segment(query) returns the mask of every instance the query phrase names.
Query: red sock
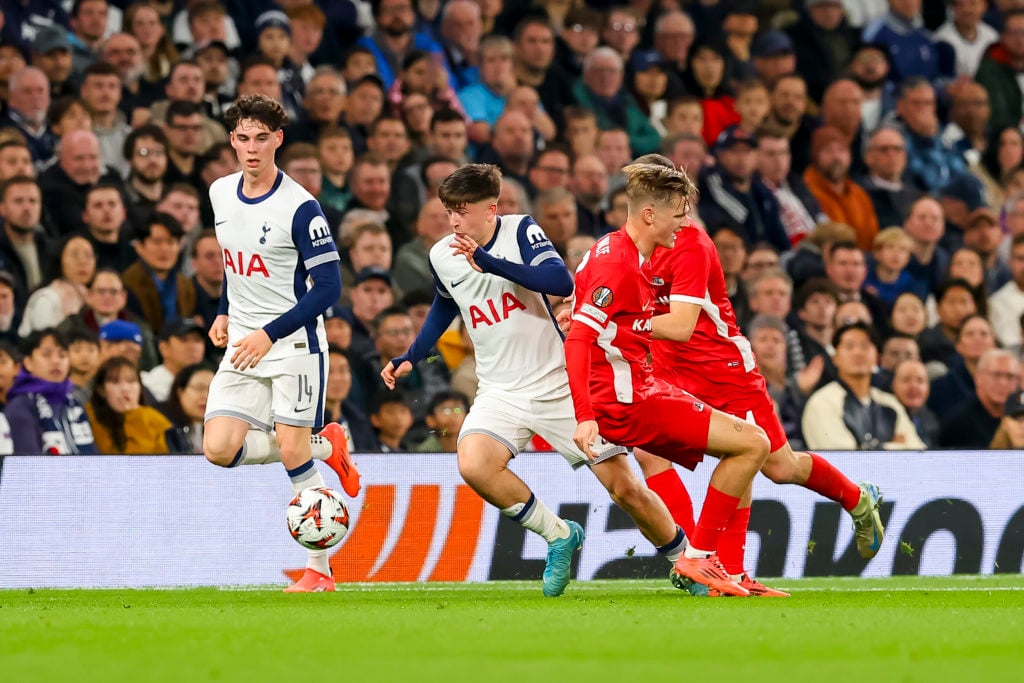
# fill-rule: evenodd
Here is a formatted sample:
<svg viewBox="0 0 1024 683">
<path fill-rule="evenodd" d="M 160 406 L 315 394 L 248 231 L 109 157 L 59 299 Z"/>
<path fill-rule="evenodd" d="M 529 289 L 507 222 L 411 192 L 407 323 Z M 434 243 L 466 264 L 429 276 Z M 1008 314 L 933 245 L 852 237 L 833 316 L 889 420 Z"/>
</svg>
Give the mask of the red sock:
<svg viewBox="0 0 1024 683">
<path fill-rule="evenodd" d="M 850 511 L 858 504 L 861 493 L 860 488 L 824 458 L 814 453 L 809 453 L 812 460 L 812 467 L 804 487 L 832 500 L 840 503 L 845 510 Z"/>
<path fill-rule="evenodd" d="M 697 522 L 691 544 L 693 548 L 717 553 L 720 538 L 739 504 L 740 498 L 728 495 L 710 485 L 700 515 Z"/>
<path fill-rule="evenodd" d="M 727 525 L 718 542 L 718 551 L 719 557 L 724 567 L 729 574 L 736 575 L 744 572 L 745 544 L 750 518 L 750 506 L 736 509 L 730 518 Z"/>
<path fill-rule="evenodd" d="M 668 508 L 673 519 L 680 527 L 688 538 L 692 536 L 694 528 L 693 506 L 690 496 L 674 468 L 645 479 L 647 486 L 662 499 Z"/>
</svg>

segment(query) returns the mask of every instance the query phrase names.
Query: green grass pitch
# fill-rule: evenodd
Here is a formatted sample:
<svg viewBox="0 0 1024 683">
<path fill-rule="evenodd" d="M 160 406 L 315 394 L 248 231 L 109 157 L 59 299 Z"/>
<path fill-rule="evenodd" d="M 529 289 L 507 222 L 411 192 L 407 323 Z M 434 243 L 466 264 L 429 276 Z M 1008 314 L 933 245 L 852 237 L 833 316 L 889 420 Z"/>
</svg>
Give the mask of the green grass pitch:
<svg viewBox="0 0 1024 683">
<path fill-rule="evenodd" d="M 546 683 L 550 681 L 796 682 L 1019 681 L 1024 675 L 1024 576 L 986 577 L 776 580 L 770 584 L 793 591 L 792 599 L 694 599 L 659 581 L 574 582 L 561 599 L 543 599 L 539 583 L 345 585 L 336 594 L 284 595 L 279 588 L 159 590 L 0 590 L 0 682 L 21 683 L 40 681 L 111 682 L 265 681 L 362 683 L 440 681 Z"/>
</svg>

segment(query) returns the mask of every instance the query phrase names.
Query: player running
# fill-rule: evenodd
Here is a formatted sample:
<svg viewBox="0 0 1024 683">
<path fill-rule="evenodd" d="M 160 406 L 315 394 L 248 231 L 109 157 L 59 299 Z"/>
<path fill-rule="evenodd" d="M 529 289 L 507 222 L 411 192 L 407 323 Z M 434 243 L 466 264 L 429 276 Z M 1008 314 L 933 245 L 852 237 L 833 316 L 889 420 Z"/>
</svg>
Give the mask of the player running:
<svg viewBox="0 0 1024 683">
<path fill-rule="evenodd" d="M 858 552 L 865 560 L 876 556 L 885 534 L 878 510 L 881 497 L 877 487 L 870 483 L 855 484 L 819 454 L 793 451 L 775 411 L 774 405 L 747 340 L 739 330 L 727 290 L 716 247 L 705 230 L 689 222 L 678 234 L 673 249 L 655 249 L 650 265 L 657 279 L 652 353 L 655 376 L 709 402 L 713 407 L 762 427 L 768 436 L 771 451 L 761 470 L 772 481 L 779 484 L 798 484 L 838 503 L 853 517 Z M 788 596 L 783 592 L 763 586 L 744 570 L 744 547 L 750 516 L 751 492 L 748 488 L 726 526 L 717 550 L 727 572 L 754 596 Z M 650 488 L 660 495 L 686 533 L 692 524 L 692 504 L 681 480 L 669 461 L 639 449 L 634 452 Z M 674 168 L 671 161 L 660 155 L 644 155 L 635 163 L 652 163 Z M 673 578 L 678 587 L 686 585 Z"/>
<path fill-rule="evenodd" d="M 209 461 L 222 467 L 283 462 L 295 492 L 325 483 L 310 458 L 322 459 L 337 472 L 345 492 L 354 497 L 359 491 L 359 476 L 349 456 L 343 427 L 333 422 L 314 437 L 311 430 L 322 426 L 328 357 L 322 313 L 341 295 L 339 257 L 327 222 L 315 198 L 275 166 L 275 152 L 282 143 L 286 114 L 281 104 L 260 94 L 241 97 L 226 113 L 227 125 L 242 171 L 218 179 L 209 187 L 217 237 L 224 254 L 225 280 L 219 312 L 208 333 L 215 346 L 229 347 L 210 387 L 204 430 L 204 453 Z M 305 574 L 285 592 L 335 591 L 327 550 L 309 551 Z"/>
<path fill-rule="evenodd" d="M 602 238 L 592 247 L 577 270 L 573 322 L 565 346 L 567 368 L 578 425 L 574 441 L 589 455 L 599 432 L 611 441 L 657 454 L 693 470 L 706 452 L 720 459 L 711 478 L 703 510 L 683 554 L 674 567 L 679 574 L 729 595 L 750 595 L 724 569 L 716 552 L 722 532 L 770 451 L 764 430 L 713 408 L 654 375 L 648 361 L 655 301 L 654 287 L 660 284 L 650 270 L 650 259 L 658 246 L 671 249 L 681 228 L 687 224 L 688 199 L 695 190 L 686 174 L 653 165 L 635 164 L 624 168 L 627 180 L 628 216 L 623 229 Z"/>
<path fill-rule="evenodd" d="M 587 465 L 610 493 L 611 499 L 632 517 L 641 531 L 673 563 L 681 554 L 685 536 L 672 520 L 663 502 L 640 482 L 629 467 L 624 449 L 601 441 L 595 429 L 585 454 L 572 442 L 576 423 L 565 370 L 562 338 L 545 295 L 567 296 L 572 290 L 572 279 L 551 241 L 529 215 L 497 216 L 497 202 L 501 188 L 501 173 L 494 165 L 472 164 L 460 168 L 441 184 L 438 195 L 446 208 L 454 234 L 435 243 L 429 255 L 437 292 L 423 327 L 407 354 L 392 360 L 380 374 L 389 388 L 423 358 L 458 314 L 462 316 L 475 347 L 479 392 L 460 432 L 457 457 L 461 476 L 479 495 L 522 526 L 542 536 L 549 543 L 542 590 L 545 596 L 560 596 L 570 581 L 570 559 L 585 537 L 578 523 L 558 517 L 507 466 L 537 433 L 560 452 L 574 469 Z"/>
</svg>

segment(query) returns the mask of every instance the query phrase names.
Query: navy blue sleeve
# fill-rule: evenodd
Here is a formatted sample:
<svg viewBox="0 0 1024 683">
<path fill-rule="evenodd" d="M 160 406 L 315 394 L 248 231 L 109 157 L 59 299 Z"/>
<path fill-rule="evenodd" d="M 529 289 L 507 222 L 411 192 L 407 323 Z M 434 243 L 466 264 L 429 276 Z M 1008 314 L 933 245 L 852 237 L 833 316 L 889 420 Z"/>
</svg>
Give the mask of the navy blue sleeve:
<svg viewBox="0 0 1024 683">
<path fill-rule="evenodd" d="M 560 296 L 569 296 L 573 290 L 573 279 L 555 248 L 540 226 L 535 223 L 530 216 L 523 218 L 517 229 L 517 238 L 523 263 L 518 264 L 494 257 L 479 246 L 474 253 L 474 260 L 484 272 L 495 274 L 536 292 Z"/>
<path fill-rule="evenodd" d="M 442 334 L 446 331 L 460 311 L 458 306 L 452 298 L 444 296 L 439 292 L 435 296 L 429 312 L 419 333 L 408 351 L 402 356 L 392 359 L 392 365 L 396 369 L 402 362 L 407 360 L 414 364 L 424 359 L 428 353 L 436 344 Z"/>
<path fill-rule="evenodd" d="M 31 400 L 25 394 L 13 398 L 5 407 L 4 411 L 11 429 L 14 455 L 37 455 L 42 454 L 42 430 L 40 422 L 33 408 Z"/>
<path fill-rule="evenodd" d="M 303 266 L 313 281 L 313 287 L 303 295 L 292 309 L 268 324 L 263 329 L 273 342 L 294 332 L 317 317 L 340 298 L 341 290 L 340 258 L 334 243 L 329 225 L 318 203 L 311 199 L 298 207 L 293 219 L 292 238 Z"/>
<path fill-rule="evenodd" d="M 222 286 L 221 295 L 218 303 L 217 316 L 228 315 L 228 307 L 227 278 L 226 274 L 222 282 Z"/>
</svg>

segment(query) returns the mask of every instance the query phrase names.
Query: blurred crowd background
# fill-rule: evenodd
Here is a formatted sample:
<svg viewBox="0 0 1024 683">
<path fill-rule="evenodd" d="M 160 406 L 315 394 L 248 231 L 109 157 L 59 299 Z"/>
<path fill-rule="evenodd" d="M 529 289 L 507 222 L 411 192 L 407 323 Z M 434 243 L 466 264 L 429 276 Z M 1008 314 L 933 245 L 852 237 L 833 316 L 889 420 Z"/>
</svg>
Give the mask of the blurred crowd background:
<svg viewBox="0 0 1024 683">
<path fill-rule="evenodd" d="M 214 179 L 239 170 L 221 116 L 237 95 L 258 92 L 281 100 L 290 114 L 278 165 L 318 198 L 332 226 L 342 259 L 344 295 L 325 315 L 331 352 L 325 419 L 344 423 L 355 451 L 452 451 L 476 387 L 472 343 L 459 321 L 393 393 L 385 391 L 378 371 L 410 345 L 434 297 L 427 250 L 450 230 L 436 187 L 457 166 L 472 161 L 497 164 L 505 175 L 500 214 L 532 213 L 573 269 L 596 239 L 624 224 L 627 209 L 620 169 L 638 154 L 662 152 L 697 180 L 700 192 L 692 214 L 717 244 L 732 301 L 792 441 L 812 449 L 1024 448 L 1021 354 L 1024 295 L 1024 0 L 631 0 L 160 0 L 0 0 L 0 394 L 9 428 L 0 451 L 24 453 L 195 453 L 201 451 L 203 411 L 218 352 L 205 337 L 219 303 L 225 257 L 216 240 L 207 189 Z M 863 323 L 862 334 L 832 335 L 849 323 Z"/>
</svg>

